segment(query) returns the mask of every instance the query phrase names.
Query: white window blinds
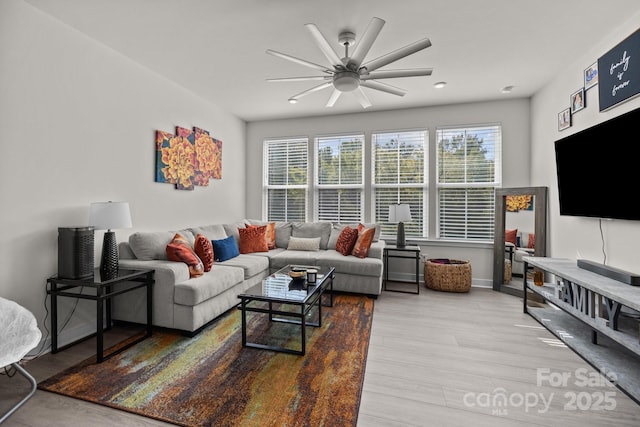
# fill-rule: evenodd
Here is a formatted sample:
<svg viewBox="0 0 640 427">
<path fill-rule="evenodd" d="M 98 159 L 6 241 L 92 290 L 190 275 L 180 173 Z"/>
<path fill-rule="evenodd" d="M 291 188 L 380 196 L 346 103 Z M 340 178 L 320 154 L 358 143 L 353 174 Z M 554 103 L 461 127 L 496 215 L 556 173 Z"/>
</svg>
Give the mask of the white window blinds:
<svg viewBox="0 0 640 427">
<path fill-rule="evenodd" d="M 340 223 L 351 223 L 363 221 L 363 163 L 364 135 L 344 135 L 346 136 L 322 137 L 316 139 L 317 153 L 317 165 L 315 210 L 319 221 L 328 221 Z"/>
<path fill-rule="evenodd" d="M 500 186 L 501 174 L 501 127 L 497 125 L 484 126 L 457 128 L 438 128 L 436 132 L 437 142 L 437 161 L 438 239 L 493 240 L 495 188 Z"/>
<path fill-rule="evenodd" d="M 266 216 L 269 221 L 306 221 L 306 205 L 308 186 L 307 168 L 308 164 L 308 139 L 269 140 L 264 142 L 264 176 L 263 180 L 264 184 Z"/>
<path fill-rule="evenodd" d="M 427 237 L 427 211 L 426 207 L 427 193 L 427 170 L 426 166 L 427 140 L 427 134 L 426 130 L 379 133 L 372 135 L 372 161 L 375 221 L 381 225 L 381 234 L 391 236 L 396 234 L 397 224 L 388 222 L 389 205 L 400 203 L 409 204 L 413 220 L 405 223 L 405 232 L 407 237 Z"/>
</svg>

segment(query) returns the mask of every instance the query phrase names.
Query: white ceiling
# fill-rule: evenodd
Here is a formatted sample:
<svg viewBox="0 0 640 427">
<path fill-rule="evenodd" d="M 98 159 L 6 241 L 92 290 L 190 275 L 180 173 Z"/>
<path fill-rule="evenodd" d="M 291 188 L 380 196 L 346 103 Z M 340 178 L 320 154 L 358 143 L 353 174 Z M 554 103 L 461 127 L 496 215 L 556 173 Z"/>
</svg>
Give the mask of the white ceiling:
<svg viewBox="0 0 640 427">
<path fill-rule="evenodd" d="M 364 111 L 351 94 L 343 94 L 333 108 L 324 107 L 332 90 L 327 89 L 307 95 L 294 105 L 287 103 L 289 97 L 314 86 L 319 82 L 266 82 L 268 78 L 318 75 L 318 71 L 266 54 L 265 49 L 272 49 L 324 65 L 329 64 L 303 24 L 314 23 L 342 57 L 342 49 L 337 40 L 340 31 L 349 30 L 360 36 L 373 16 L 387 21 L 365 60 L 372 59 L 426 37 L 432 41 L 431 47 L 379 69 L 434 68 L 433 76 L 389 79 L 383 82 L 409 90 L 403 97 L 364 88 L 373 105 L 366 111 L 383 110 L 531 96 L 590 46 L 640 9 L 638 0 L 365 0 L 24 0 L 32 5 L 94 39 L 248 121 L 357 112 Z M 449 83 L 443 90 L 432 88 L 438 80 Z M 502 94 L 500 89 L 509 85 L 515 86 L 511 94 Z"/>
</svg>

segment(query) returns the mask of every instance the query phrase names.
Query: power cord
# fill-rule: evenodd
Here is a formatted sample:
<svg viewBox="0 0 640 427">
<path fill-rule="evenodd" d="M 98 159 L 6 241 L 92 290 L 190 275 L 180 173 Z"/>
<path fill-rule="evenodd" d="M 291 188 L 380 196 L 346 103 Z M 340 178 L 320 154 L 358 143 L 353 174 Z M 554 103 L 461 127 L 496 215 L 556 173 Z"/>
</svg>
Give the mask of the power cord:
<svg viewBox="0 0 640 427">
<path fill-rule="evenodd" d="M 605 244 L 603 230 L 602 224 L 602 220 L 600 217 L 599 221 L 599 225 L 601 240 L 602 245 L 601 247 L 603 255 L 603 264 L 607 265 L 606 264 L 607 256 L 605 248 Z"/>
<path fill-rule="evenodd" d="M 43 326 L 46 332 L 44 339 L 41 340 L 40 347 L 35 354 L 28 354 L 22 359 L 28 361 L 36 358 L 40 356 L 44 353 L 45 348 L 44 346 L 48 338 L 49 338 L 50 332 L 47 326 L 47 320 L 49 316 L 49 310 L 47 306 L 47 293 L 45 292 L 43 304 L 45 311 L 45 316 L 43 320 Z M 75 302 L 72 309 L 68 314 L 62 326 L 59 331 L 60 334 L 67 325 L 75 312 L 80 299 L 76 298 Z M 84 286 L 81 286 L 78 294 L 81 295 L 84 290 Z M 45 288 L 46 290 L 46 283 Z"/>
</svg>

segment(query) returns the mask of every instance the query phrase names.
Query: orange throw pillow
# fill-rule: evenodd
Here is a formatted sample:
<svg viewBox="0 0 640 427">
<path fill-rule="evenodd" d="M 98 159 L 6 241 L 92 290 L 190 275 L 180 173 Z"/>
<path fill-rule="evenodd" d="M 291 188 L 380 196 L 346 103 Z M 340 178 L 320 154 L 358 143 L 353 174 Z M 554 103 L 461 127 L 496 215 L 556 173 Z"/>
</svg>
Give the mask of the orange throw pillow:
<svg viewBox="0 0 640 427">
<path fill-rule="evenodd" d="M 239 228 L 239 252 L 242 254 L 257 252 L 268 252 L 268 248 L 266 234 L 267 226 L 254 226 L 247 228 Z"/>
<path fill-rule="evenodd" d="M 369 250 L 372 243 L 375 232 L 375 227 L 365 228 L 359 234 L 356 242 L 353 249 L 352 254 L 353 255 L 360 258 L 367 258 Z"/>
<path fill-rule="evenodd" d="M 271 223 L 266 224 L 266 235 L 267 245 L 268 249 L 274 249 L 276 248 L 275 237 L 275 222 L 271 222 Z M 252 228 L 259 227 L 258 225 L 245 224 L 246 228 Z"/>
<path fill-rule="evenodd" d="M 346 256 L 352 253 L 352 251 L 358 238 L 358 230 L 350 227 L 346 225 L 341 232 L 337 240 L 336 245 L 336 251 Z"/>
<path fill-rule="evenodd" d="M 517 229 L 510 230 L 506 229 L 508 230 L 505 230 L 505 242 L 507 242 L 511 243 L 515 246 L 517 246 Z"/>
<path fill-rule="evenodd" d="M 167 246 L 166 249 L 167 258 L 171 261 L 182 262 L 188 265 L 189 269 L 190 277 L 198 277 L 203 275 L 204 271 L 204 267 L 202 262 L 195 252 L 188 241 L 181 235 L 178 232 Z"/>
<path fill-rule="evenodd" d="M 194 246 L 194 250 L 203 263 L 205 272 L 210 271 L 213 265 L 214 261 L 214 255 L 212 242 L 207 237 L 202 234 L 197 234 Z"/>
</svg>

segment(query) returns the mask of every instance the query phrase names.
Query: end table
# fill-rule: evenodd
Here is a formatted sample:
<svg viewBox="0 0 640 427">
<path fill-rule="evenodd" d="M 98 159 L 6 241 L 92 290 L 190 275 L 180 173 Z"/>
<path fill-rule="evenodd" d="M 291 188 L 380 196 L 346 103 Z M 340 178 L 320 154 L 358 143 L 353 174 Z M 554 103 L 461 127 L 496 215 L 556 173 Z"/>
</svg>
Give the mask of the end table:
<svg viewBox="0 0 640 427">
<path fill-rule="evenodd" d="M 418 246 L 408 246 L 400 247 L 393 245 L 386 245 L 383 250 L 384 274 L 384 284 L 383 288 L 385 291 L 389 291 L 406 293 L 419 294 L 419 286 L 420 288 L 419 277 L 420 247 Z M 415 283 L 416 287 L 416 292 L 397 289 L 388 289 L 387 284 L 389 281 L 389 258 L 414 259 L 415 261 L 415 281 L 400 281 L 394 280 L 391 282 L 402 283 Z"/>
<path fill-rule="evenodd" d="M 57 301 L 58 297 L 66 297 L 92 300 L 96 301 L 97 347 L 97 362 L 99 363 L 114 355 L 151 336 L 152 332 L 152 287 L 154 283 L 154 269 L 120 269 L 116 277 L 102 280 L 99 269 L 95 269 L 93 277 L 85 279 L 70 279 L 60 278 L 56 275 L 47 278 L 47 293 L 50 297 L 51 313 L 51 353 L 56 353 L 69 347 L 87 338 L 85 337 L 68 344 L 62 347 L 58 347 L 58 318 Z M 141 337 L 131 342 L 108 355 L 104 355 L 104 332 L 105 328 L 103 322 L 105 316 L 104 309 L 106 303 L 106 330 L 111 329 L 111 299 L 115 296 L 140 288 L 146 288 L 146 312 L 147 316 L 146 333 Z M 82 293 L 83 288 L 94 289 L 93 294 L 86 294 Z"/>
</svg>

